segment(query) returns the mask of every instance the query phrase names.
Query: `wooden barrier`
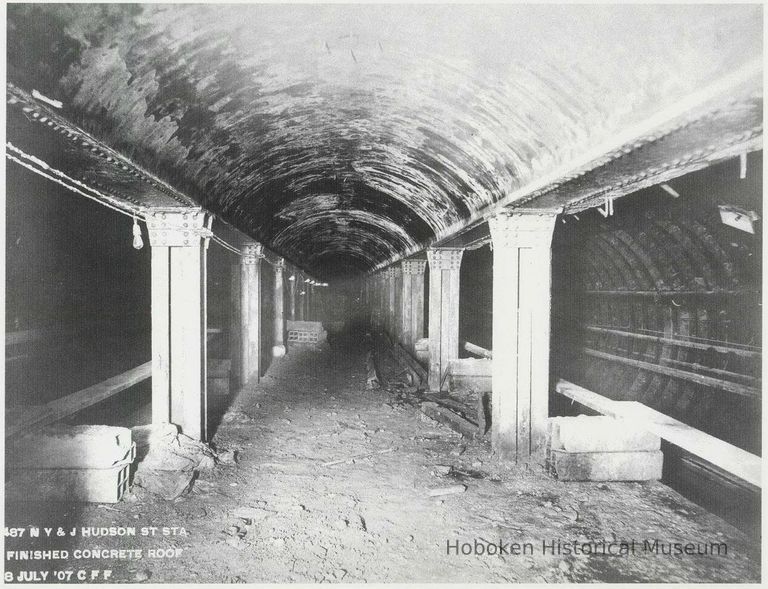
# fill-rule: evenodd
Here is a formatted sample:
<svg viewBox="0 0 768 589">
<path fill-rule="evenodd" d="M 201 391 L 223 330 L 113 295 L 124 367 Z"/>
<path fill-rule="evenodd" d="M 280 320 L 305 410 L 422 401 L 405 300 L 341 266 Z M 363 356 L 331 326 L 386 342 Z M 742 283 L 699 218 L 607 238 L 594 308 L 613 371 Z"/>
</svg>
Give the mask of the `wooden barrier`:
<svg viewBox="0 0 768 589">
<path fill-rule="evenodd" d="M 752 485 L 761 489 L 761 458 L 715 437 L 687 425 L 638 402 L 628 401 L 615 401 L 564 380 L 559 380 L 556 386 L 557 392 L 588 408 L 605 415 L 628 419 L 644 429 Z"/>
<path fill-rule="evenodd" d="M 6 438 L 31 428 L 39 428 L 53 423 L 107 399 L 151 377 L 152 373 L 152 362 L 150 361 L 111 378 L 51 402 L 26 414 L 22 414 L 19 420 L 13 424 L 9 424 L 5 431 Z"/>
</svg>

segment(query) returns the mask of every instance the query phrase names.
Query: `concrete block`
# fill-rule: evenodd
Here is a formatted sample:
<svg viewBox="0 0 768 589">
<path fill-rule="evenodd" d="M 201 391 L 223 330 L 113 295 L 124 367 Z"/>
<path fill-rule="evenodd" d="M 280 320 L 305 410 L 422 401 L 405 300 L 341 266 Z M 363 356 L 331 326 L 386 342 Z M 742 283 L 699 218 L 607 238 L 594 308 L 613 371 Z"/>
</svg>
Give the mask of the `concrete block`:
<svg viewBox="0 0 768 589">
<path fill-rule="evenodd" d="M 634 452 L 587 452 L 573 453 L 560 450 L 550 450 L 550 467 L 552 472 L 559 480 L 568 481 L 639 481 L 658 480 L 662 477 L 663 455 L 662 451 Z"/>
<path fill-rule="evenodd" d="M 297 331 L 314 332 L 319 333 L 324 331 L 322 322 L 310 321 L 301 321 L 288 320 L 286 323 L 286 331 Z"/>
<path fill-rule="evenodd" d="M 638 427 L 629 420 L 604 416 L 587 416 L 582 415 L 575 417 L 562 417 L 550 418 L 550 447 L 554 450 L 563 450 L 569 452 L 637 452 L 654 451 L 660 449 L 660 438 L 653 434 Z"/>
<path fill-rule="evenodd" d="M 421 338 L 416 341 L 414 345 L 414 354 L 419 361 L 428 363 L 430 358 L 429 339 L 427 338 Z"/>
<path fill-rule="evenodd" d="M 488 359 L 484 359 L 464 358 L 465 359 L 454 359 L 449 362 L 449 373 L 451 390 L 472 390 L 486 392 L 492 391 L 492 361 Z"/>
<path fill-rule="evenodd" d="M 73 426 L 56 424 L 14 439 L 7 453 L 7 468 L 34 469 L 107 468 L 125 459 L 132 447 L 132 434 L 129 428 L 100 425 L 81 425 Z"/>
<path fill-rule="evenodd" d="M 118 503 L 130 485 L 129 474 L 131 460 L 128 459 L 110 468 L 96 469 L 75 469 L 57 468 L 12 470 L 5 488 L 7 500 L 15 501 L 75 502 Z"/>
</svg>

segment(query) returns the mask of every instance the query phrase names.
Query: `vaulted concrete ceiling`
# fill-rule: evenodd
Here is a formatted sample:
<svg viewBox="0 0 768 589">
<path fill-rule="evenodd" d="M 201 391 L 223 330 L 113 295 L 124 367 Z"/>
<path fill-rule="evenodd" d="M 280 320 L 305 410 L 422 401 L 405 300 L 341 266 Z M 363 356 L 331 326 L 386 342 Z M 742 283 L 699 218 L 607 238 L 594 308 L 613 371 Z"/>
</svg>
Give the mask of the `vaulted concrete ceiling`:
<svg viewBox="0 0 768 589">
<path fill-rule="evenodd" d="M 331 277 L 368 270 L 450 234 L 493 206 L 558 169 L 762 57 L 762 11 L 760 6 L 384 6 L 30 5 L 8 5 L 8 78 L 14 89 L 39 92 L 63 103 L 59 115 L 180 192 L 319 276 Z M 761 126 L 761 75 L 732 91 Z M 126 195 L 130 189 L 116 172 L 98 174 L 100 185 Z M 24 142 L 20 127 L 9 123 L 9 138 Z M 151 205 L 152 197 L 136 191 L 132 198 Z"/>
</svg>

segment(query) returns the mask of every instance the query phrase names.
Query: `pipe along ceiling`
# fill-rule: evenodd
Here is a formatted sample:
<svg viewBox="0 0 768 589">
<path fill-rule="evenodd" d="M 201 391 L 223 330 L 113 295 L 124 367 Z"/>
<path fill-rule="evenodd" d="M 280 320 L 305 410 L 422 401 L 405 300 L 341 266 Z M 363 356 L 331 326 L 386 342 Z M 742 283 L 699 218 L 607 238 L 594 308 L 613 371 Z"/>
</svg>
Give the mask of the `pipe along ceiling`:
<svg viewBox="0 0 768 589">
<path fill-rule="evenodd" d="M 57 5 L 10 4 L 8 10 L 8 81 L 18 91 L 39 93 L 62 104 L 56 113 L 167 185 L 320 278 L 332 279 L 364 272 L 426 246 L 524 186 L 762 55 L 760 6 L 359 6 Z M 132 191 L 117 169 L 97 174 L 101 187 L 151 205 L 153 187 Z M 9 109 L 9 140 L 28 146 L 37 144 Z M 83 170 L 94 162 L 62 153 L 51 156 Z"/>
</svg>

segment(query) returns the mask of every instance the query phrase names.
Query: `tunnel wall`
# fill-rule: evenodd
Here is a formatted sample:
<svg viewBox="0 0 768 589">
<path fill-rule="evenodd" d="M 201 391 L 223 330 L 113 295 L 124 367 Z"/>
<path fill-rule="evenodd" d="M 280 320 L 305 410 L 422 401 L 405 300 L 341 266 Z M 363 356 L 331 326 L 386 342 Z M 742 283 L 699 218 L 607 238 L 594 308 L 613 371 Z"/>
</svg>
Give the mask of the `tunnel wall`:
<svg viewBox="0 0 768 589">
<path fill-rule="evenodd" d="M 674 198 L 657 185 L 615 202 L 615 215 L 604 220 L 594 209 L 557 225 L 553 247 L 552 377 L 570 380 L 613 399 L 638 401 L 754 453 L 760 453 L 760 400 L 675 378 L 609 359 L 590 356 L 585 349 L 660 365 L 669 366 L 759 387 L 761 360 L 709 349 L 693 349 L 595 331 L 587 326 L 705 342 L 760 350 L 761 342 L 761 221 L 755 235 L 722 224 L 718 208 L 720 204 L 733 205 L 762 214 L 762 153 L 749 155 L 747 178 L 739 179 L 739 158 L 669 182 L 681 196 Z M 665 291 L 665 296 L 642 295 L 637 292 Z"/>
<path fill-rule="evenodd" d="M 39 340 L 6 347 L 6 402 L 12 404 L 42 404 L 120 373 L 150 359 L 150 249 L 144 232 L 145 247 L 139 251 L 132 248 L 132 223 L 130 219 L 76 195 L 15 165 L 6 168 L 6 335 L 28 330 L 39 330 Z"/>
</svg>

